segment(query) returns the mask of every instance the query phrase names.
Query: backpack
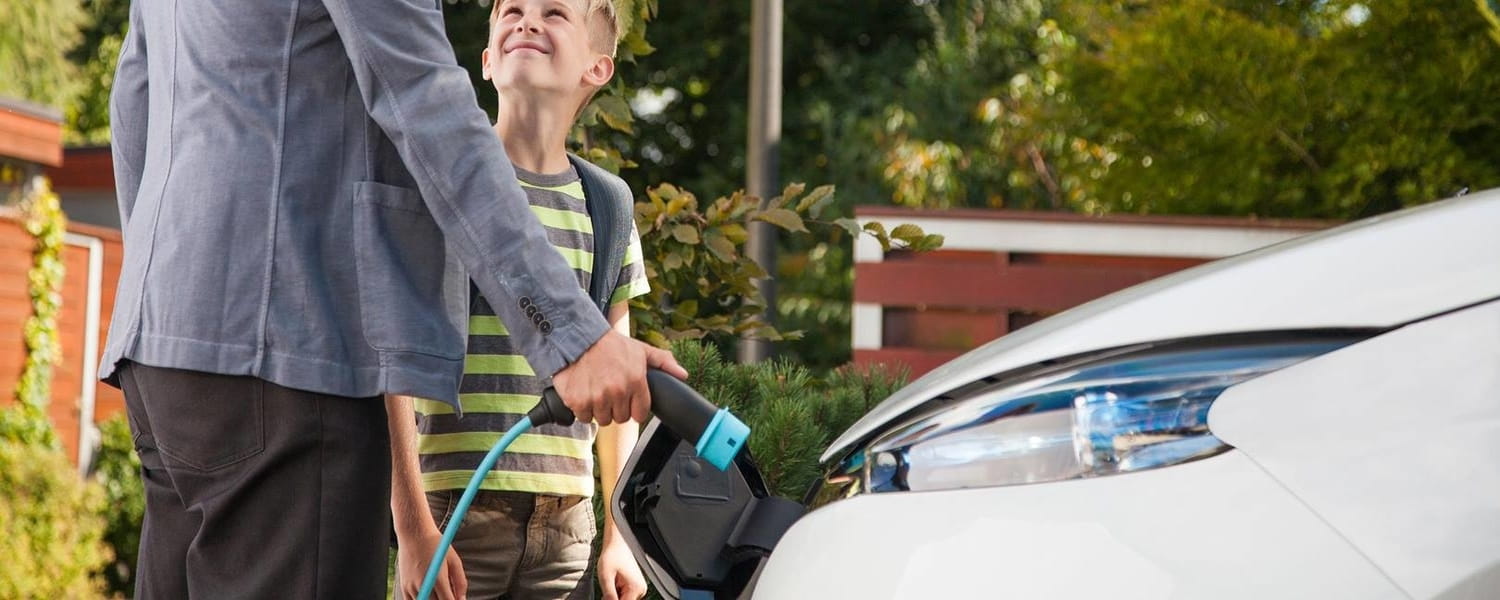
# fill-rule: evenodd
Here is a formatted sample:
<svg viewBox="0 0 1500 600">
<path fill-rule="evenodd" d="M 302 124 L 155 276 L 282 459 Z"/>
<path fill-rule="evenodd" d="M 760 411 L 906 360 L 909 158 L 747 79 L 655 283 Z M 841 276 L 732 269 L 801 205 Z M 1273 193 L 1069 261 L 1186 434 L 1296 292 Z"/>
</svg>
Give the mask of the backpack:
<svg viewBox="0 0 1500 600">
<path fill-rule="evenodd" d="M 619 275 L 630 239 L 634 214 L 634 200 L 628 185 L 618 176 L 570 152 L 567 156 L 580 177 L 593 230 L 593 262 L 588 294 L 602 312 L 608 316 L 610 298 L 619 284 Z"/>
</svg>

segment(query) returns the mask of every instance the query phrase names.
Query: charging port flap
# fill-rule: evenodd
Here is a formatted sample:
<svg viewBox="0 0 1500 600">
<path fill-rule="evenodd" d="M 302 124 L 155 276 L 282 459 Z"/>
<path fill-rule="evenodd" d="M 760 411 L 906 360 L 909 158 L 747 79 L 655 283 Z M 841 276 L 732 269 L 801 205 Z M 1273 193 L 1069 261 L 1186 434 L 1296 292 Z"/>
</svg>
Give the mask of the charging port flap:
<svg viewBox="0 0 1500 600">
<path fill-rule="evenodd" d="M 748 598 L 757 571 L 786 530 L 805 513 L 804 505 L 770 495 L 749 451 L 742 451 L 724 472 L 698 457 L 695 448 L 654 419 L 642 430 L 641 439 L 627 462 L 610 504 L 616 523 L 648 579 L 664 597 L 679 600 Z"/>
</svg>

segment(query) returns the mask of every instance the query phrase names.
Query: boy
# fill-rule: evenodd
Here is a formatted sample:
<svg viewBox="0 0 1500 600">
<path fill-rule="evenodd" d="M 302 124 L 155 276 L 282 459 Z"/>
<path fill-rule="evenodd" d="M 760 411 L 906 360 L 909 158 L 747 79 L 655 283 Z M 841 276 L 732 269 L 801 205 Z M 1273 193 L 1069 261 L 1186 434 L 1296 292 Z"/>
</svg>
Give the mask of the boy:
<svg viewBox="0 0 1500 600">
<path fill-rule="evenodd" d="M 602 428 L 582 420 L 569 427 L 548 424 L 520 437 L 487 476 L 452 545 L 462 563 L 462 573 L 447 559 L 447 582 L 439 581 L 439 594 L 463 595 L 466 582 L 468 598 L 551 599 L 590 598 L 593 582 L 586 578 L 594 535 L 592 440 L 595 444 L 606 499 L 638 436 L 637 424 L 618 414 L 623 423 Z M 549 240 L 574 268 L 581 286 L 589 287 L 595 247 L 581 182 L 566 153 L 566 139 L 583 105 L 612 77 L 618 32 L 611 0 L 497 0 L 489 18 L 490 36 L 482 57 L 484 78 L 493 81 L 499 96 L 496 128 L 534 212 L 546 228 Z M 478 464 L 491 445 L 537 402 L 544 384 L 510 343 L 506 328 L 485 298 L 472 292 L 467 358 L 460 393 L 462 419 L 441 403 L 415 399 L 420 488 L 411 469 L 396 465 L 393 498 L 401 549 L 398 555 L 398 597 L 415 595 L 440 532 Z M 606 511 L 606 529 L 598 565 L 598 582 L 606 598 L 639 599 L 646 590 L 644 578 Z M 607 316 L 612 327 L 629 336 L 627 300 L 648 291 L 634 225 Z"/>
</svg>

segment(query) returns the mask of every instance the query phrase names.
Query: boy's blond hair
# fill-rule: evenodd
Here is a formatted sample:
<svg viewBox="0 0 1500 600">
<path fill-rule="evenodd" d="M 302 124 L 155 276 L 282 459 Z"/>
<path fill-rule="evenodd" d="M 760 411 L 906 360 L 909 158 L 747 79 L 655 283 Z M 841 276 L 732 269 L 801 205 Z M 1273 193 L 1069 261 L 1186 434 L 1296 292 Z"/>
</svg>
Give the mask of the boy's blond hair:
<svg viewBox="0 0 1500 600">
<path fill-rule="evenodd" d="M 585 24 L 589 33 L 590 48 L 615 59 L 619 38 L 619 29 L 616 10 L 613 0 L 584 0 L 586 5 L 585 14 Z M 494 28 L 499 18 L 499 9 L 504 0 L 493 0 L 489 18 L 490 36 L 494 35 Z"/>
</svg>

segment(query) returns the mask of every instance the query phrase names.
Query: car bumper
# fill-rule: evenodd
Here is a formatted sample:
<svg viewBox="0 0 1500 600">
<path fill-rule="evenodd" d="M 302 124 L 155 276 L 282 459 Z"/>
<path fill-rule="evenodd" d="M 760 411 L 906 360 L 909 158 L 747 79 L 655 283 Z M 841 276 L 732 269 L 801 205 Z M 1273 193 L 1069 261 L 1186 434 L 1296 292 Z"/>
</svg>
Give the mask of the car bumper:
<svg viewBox="0 0 1500 600">
<path fill-rule="evenodd" d="M 1232 452 L 1176 467 L 1121 476 L 1045 484 L 937 492 L 864 495 L 835 503 L 809 514 L 787 532 L 762 573 L 753 595 L 756 600 L 819 598 L 1207 598 L 1405 598 L 1401 591 L 1324 521 L 1242 453 Z"/>
</svg>

